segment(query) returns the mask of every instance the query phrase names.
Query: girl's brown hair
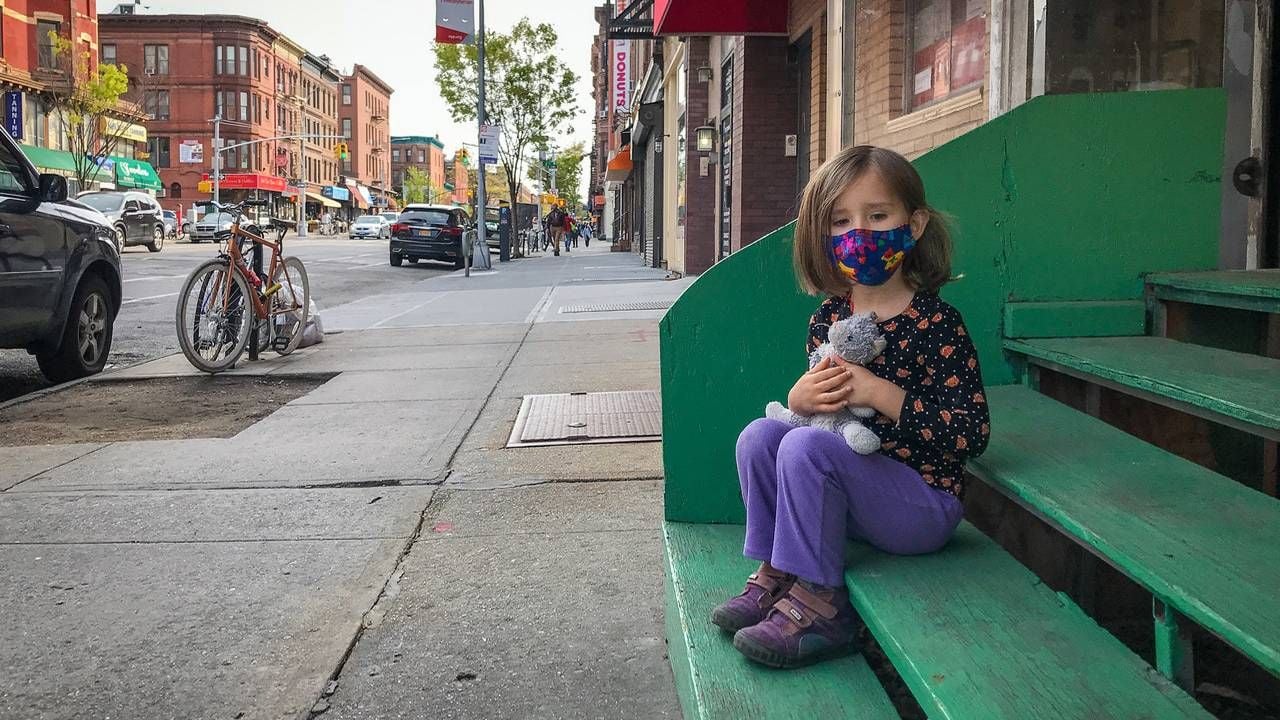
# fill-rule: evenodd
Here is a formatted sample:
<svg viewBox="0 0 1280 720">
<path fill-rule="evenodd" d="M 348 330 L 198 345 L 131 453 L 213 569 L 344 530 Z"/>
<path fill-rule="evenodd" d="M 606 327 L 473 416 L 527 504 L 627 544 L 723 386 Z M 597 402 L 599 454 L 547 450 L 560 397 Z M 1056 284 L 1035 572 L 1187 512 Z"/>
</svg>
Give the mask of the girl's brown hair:
<svg viewBox="0 0 1280 720">
<path fill-rule="evenodd" d="M 835 202 L 848 186 L 869 171 L 876 171 L 910 215 L 921 209 L 929 214 L 928 224 L 912 250 L 907 253 L 900 270 L 916 289 L 935 292 L 950 279 L 952 246 L 946 222 L 942 215 L 927 204 L 922 179 L 908 160 L 898 153 L 884 148 L 863 145 L 847 148 L 823 164 L 808 181 L 803 193 L 795 229 L 793 261 L 797 278 L 802 288 L 809 294 L 845 295 L 851 286 L 848 279 L 833 266 L 830 259 L 831 217 Z"/>
</svg>

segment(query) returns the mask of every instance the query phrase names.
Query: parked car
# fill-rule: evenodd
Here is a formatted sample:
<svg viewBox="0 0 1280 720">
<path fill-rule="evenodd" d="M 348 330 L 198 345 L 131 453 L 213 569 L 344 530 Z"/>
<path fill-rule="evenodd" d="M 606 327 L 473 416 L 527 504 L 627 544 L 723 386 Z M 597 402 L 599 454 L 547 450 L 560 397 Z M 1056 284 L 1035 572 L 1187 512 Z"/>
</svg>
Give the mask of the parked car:
<svg viewBox="0 0 1280 720">
<path fill-rule="evenodd" d="M 41 370 L 50 381 L 60 382 L 100 372 L 109 358 L 114 320 L 123 300 L 117 233 L 102 212 L 68 200 L 65 177 L 38 173 L 7 133 L 0 132 L 0 348 L 22 348 L 35 355 Z"/>
<path fill-rule="evenodd" d="M 390 223 L 394 224 L 397 220 L 400 213 L 395 211 L 384 211 L 378 214 L 384 218 Z"/>
<path fill-rule="evenodd" d="M 175 211 L 163 210 L 162 212 L 166 235 L 169 239 L 176 239 L 183 231 L 180 220 Z"/>
<path fill-rule="evenodd" d="M 468 216 L 464 210 L 450 206 L 428 205 L 409 205 L 402 211 L 396 224 L 391 227 L 390 256 L 390 265 L 399 267 L 405 259 L 412 263 L 422 259 L 451 262 L 455 268 L 463 268 L 464 258 L 462 253 L 463 239 L 470 224 Z"/>
<path fill-rule="evenodd" d="M 491 251 L 499 250 L 500 246 L 499 221 L 500 221 L 499 208 L 490 207 L 486 209 L 485 216 L 486 238 L 486 243 Z"/>
<path fill-rule="evenodd" d="M 234 219 L 233 214 L 222 212 L 209 212 L 197 220 L 190 233 L 191 243 L 199 243 L 205 241 L 215 242 L 229 236 Z"/>
<path fill-rule="evenodd" d="M 145 193 L 134 191 L 93 191 L 79 194 L 76 199 L 96 209 L 107 217 L 116 233 L 118 250 L 133 245 L 144 245 L 152 252 L 158 252 L 162 249 L 167 233 L 161 209 L 154 199 Z"/>
<path fill-rule="evenodd" d="M 383 217 L 379 215 L 365 215 L 358 218 L 350 227 L 349 234 L 349 239 L 366 238 L 391 238 L 391 224 Z"/>
</svg>

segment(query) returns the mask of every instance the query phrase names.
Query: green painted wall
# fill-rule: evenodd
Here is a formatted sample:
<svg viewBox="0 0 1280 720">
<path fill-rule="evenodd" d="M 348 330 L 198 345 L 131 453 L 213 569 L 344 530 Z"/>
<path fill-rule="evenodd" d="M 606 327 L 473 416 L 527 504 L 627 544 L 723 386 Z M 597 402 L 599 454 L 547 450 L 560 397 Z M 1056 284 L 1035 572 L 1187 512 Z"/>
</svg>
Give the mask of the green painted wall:
<svg viewBox="0 0 1280 720">
<path fill-rule="evenodd" d="M 961 309 L 977 345 L 988 385 L 1013 382 L 1014 369 L 1001 352 L 1001 326 L 1005 301 L 1131 300 L 1141 298 L 1143 272 L 1212 268 L 1217 258 L 1222 141 L 1225 98 L 1220 89 L 1182 91 L 1040 97 L 919 158 L 916 163 L 925 180 L 931 202 L 953 218 L 956 248 L 954 273 L 964 276 L 944 289 L 944 297 Z M 686 291 L 660 323 L 667 519 L 692 522 L 742 522 L 743 515 L 734 462 L 736 435 L 774 399 L 781 400 L 804 367 L 807 319 L 820 300 L 800 294 L 791 271 L 791 232 L 789 224 L 713 267 Z"/>
</svg>

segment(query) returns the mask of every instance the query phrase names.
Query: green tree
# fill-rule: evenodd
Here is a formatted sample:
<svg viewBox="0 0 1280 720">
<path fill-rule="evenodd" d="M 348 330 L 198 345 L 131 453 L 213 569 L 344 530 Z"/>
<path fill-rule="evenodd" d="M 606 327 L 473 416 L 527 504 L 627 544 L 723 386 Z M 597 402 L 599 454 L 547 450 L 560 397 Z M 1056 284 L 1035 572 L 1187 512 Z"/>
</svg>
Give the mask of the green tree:
<svg viewBox="0 0 1280 720">
<path fill-rule="evenodd" d="M 485 37 L 486 63 L 486 113 L 488 122 L 502 125 L 499 156 L 506 181 L 508 198 L 517 196 L 526 152 L 531 149 L 547 147 L 552 136 L 564 130 L 577 112 L 573 87 L 577 79 L 575 74 L 556 54 L 557 31 L 547 23 L 534 24 L 525 18 L 518 21 L 509 33 L 488 32 Z M 433 49 L 440 93 L 456 122 L 476 120 L 478 92 L 477 46 L 436 43 Z"/>
<path fill-rule="evenodd" d="M 405 203 L 422 203 L 431 202 L 432 190 L 430 177 L 417 167 L 409 167 L 405 171 L 402 183 L 402 196 Z"/>
<path fill-rule="evenodd" d="M 585 143 L 579 141 L 553 155 L 548 152 L 548 159 L 554 158 L 556 162 L 556 183 L 560 196 L 566 198 L 567 203 L 575 210 L 579 209 L 583 165 L 583 161 L 587 154 Z M 550 189 L 550 170 L 537 167 L 537 162 L 531 162 L 528 177 L 532 180 L 541 181 L 546 188 Z"/>
<path fill-rule="evenodd" d="M 114 131 L 107 121 L 129 115 L 129 108 L 121 101 L 131 88 L 127 66 L 104 63 L 98 64 L 95 71 L 88 49 L 77 53 L 71 40 L 54 32 L 50 32 L 54 53 L 59 66 L 71 83 L 66 93 L 57 93 L 50 102 L 56 116 L 60 119 L 72 154 L 75 179 L 81 188 L 85 188 L 98 174 L 102 162 L 114 152 L 121 139 L 120 132 L 124 123 L 119 124 Z"/>
</svg>

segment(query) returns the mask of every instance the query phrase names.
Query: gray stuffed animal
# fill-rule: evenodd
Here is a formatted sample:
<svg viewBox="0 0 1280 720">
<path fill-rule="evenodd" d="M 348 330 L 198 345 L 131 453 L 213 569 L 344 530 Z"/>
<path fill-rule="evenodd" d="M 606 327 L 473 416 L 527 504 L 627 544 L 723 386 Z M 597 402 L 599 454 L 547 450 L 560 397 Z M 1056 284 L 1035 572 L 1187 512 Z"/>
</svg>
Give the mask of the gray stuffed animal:
<svg viewBox="0 0 1280 720">
<path fill-rule="evenodd" d="M 809 368 L 815 367 L 825 356 L 836 355 L 851 363 L 867 365 L 885 349 L 887 342 L 879 332 L 875 313 L 862 313 L 833 323 L 828 330 L 828 340 L 809 355 Z M 795 426 L 812 426 L 832 431 L 842 436 L 853 450 L 861 454 L 871 454 L 881 447 L 880 439 L 872 430 L 861 423 L 858 418 L 872 418 L 877 412 L 869 407 L 849 407 L 833 413 L 822 413 L 807 417 L 793 412 L 777 401 L 766 404 L 765 416 Z"/>
</svg>

